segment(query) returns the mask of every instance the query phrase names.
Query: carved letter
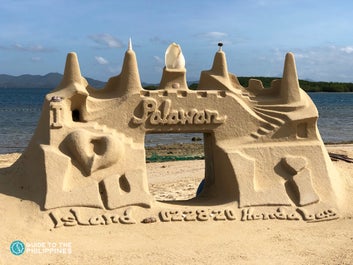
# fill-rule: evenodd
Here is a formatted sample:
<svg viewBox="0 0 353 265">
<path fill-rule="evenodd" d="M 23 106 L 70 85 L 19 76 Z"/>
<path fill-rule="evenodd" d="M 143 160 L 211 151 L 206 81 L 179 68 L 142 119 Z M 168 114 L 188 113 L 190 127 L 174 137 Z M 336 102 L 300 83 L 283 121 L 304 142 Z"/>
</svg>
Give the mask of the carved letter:
<svg viewBox="0 0 353 265">
<path fill-rule="evenodd" d="M 165 210 L 163 210 L 159 213 L 161 220 L 161 221 L 166 222 L 170 222 L 171 220 L 171 214 L 170 216 L 169 211 Z"/>
<path fill-rule="evenodd" d="M 105 225 L 105 221 L 103 217 L 101 216 L 95 216 L 97 217 L 92 217 L 89 219 L 89 223 L 92 225 Z"/>
<path fill-rule="evenodd" d="M 195 116 L 194 119 L 194 123 L 197 124 L 204 124 L 206 121 L 205 116 L 205 112 L 203 111 L 198 111 Z"/>
<path fill-rule="evenodd" d="M 140 118 L 133 116 L 132 121 L 136 124 L 141 124 L 147 120 L 149 113 L 154 112 L 156 108 L 156 104 L 157 104 L 155 100 L 153 99 L 146 99 L 144 100 L 143 101 L 143 114 L 141 118 Z"/>
<path fill-rule="evenodd" d="M 209 125 L 210 123 L 219 124 L 224 123 L 225 119 L 226 121 L 226 116 L 224 116 L 220 117 L 218 111 L 212 110 L 205 109 L 206 116 L 206 120 Z"/>
<path fill-rule="evenodd" d="M 136 224 L 136 219 L 135 221 L 131 215 L 132 211 L 132 208 L 127 208 L 124 213 L 123 216 L 120 217 L 119 220 L 122 224 Z"/>
<path fill-rule="evenodd" d="M 168 116 L 170 112 L 171 106 L 171 101 L 172 100 L 168 99 L 164 101 L 163 115 L 163 119 L 164 123 L 168 123 Z"/>
<path fill-rule="evenodd" d="M 62 108 L 60 104 L 56 103 L 51 103 L 50 106 L 51 113 L 50 116 L 51 123 L 51 127 L 56 129 L 61 128 L 62 128 L 61 119 L 61 112 Z"/>
<path fill-rule="evenodd" d="M 186 111 L 182 109 L 179 111 L 180 115 L 180 120 L 181 124 L 193 124 L 193 120 L 195 115 L 197 112 L 197 110 L 196 109 L 192 109 L 186 112 L 184 112 Z"/>
<path fill-rule="evenodd" d="M 251 208 L 245 208 L 247 209 L 242 209 L 242 214 L 241 221 L 244 221 L 253 220 L 253 209 Z"/>
<path fill-rule="evenodd" d="M 79 210 L 74 209 L 70 209 L 70 211 L 76 219 L 78 224 L 81 225 L 91 225 L 89 224 L 91 223 L 87 222 L 82 221 L 82 218 L 81 218 Z"/>
<path fill-rule="evenodd" d="M 153 112 L 150 117 L 150 123 L 153 125 L 163 124 L 163 120 L 161 116 L 162 116 L 160 111 L 158 110 L 157 110 Z"/>
<path fill-rule="evenodd" d="M 179 119 L 178 111 L 174 110 L 169 114 L 168 120 L 168 124 L 175 124 L 179 123 L 180 120 Z"/>
<path fill-rule="evenodd" d="M 113 223 L 118 223 L 119 217 L 117 214 L 105 214 L 101 216 L 104 218 L 106 226 L 107 225 Z"/>
<path fill-rule="evenodd" d="M 55 216 L 54 212 L 51 212 L 50 211 L 49 216 L 53 222 L 54 224 L 54 228 L 57 228 L 63 226 L 63 222 L 61 222 L 60 218 Z"/>
</svg>

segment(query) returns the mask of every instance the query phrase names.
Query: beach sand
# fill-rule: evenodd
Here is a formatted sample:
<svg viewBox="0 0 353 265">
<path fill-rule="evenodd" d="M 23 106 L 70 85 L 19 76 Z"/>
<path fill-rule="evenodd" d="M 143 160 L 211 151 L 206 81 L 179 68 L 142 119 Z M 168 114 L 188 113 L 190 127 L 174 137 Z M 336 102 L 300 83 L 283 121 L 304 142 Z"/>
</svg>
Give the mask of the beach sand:
<svg viewBox="0 0 353 265">
<path fill-rule="evenodd" d="M 24 201 L 1 194 L 0 217 L 0 264 L 331 264 L 353 264 L 353 213 L 346 213 L 344 218 L 325 222 L 309 223 L 302 221 L 292 221 L 270 220 L 244 221 L 236 220 L 232 221 L 186 222 L 158 222 L 147 224 L 140 223 L 128 225 L 120 224 L 53 228 L 53 224 L 48 215 L 40 211 L 37 205 L 29 201 Z M 204 173 L 204 160 L 186 161 L 155 163 L 147 163 L 149 188 L 156 199 L 166 201 L 193 198 Z M 72 254 L 42 254 L 26 253 L 20 256 L 12 255 L 9 249 L 10 245 L 16 239 L 27 243 L 41 242 L 46 244 L 66 242 L 70 246 Z M 347 192 L 352 191 L 347 199 L 353 210 L 353 163 L 335 160 L 334 164 L 347 186 Z M 326 146 L 329 152 L 346 155 L 353 158 L 353 144 Z M 18 158 L 19 154 L 0 155 L 0 167 L 8 167 Z"/>
</svg>

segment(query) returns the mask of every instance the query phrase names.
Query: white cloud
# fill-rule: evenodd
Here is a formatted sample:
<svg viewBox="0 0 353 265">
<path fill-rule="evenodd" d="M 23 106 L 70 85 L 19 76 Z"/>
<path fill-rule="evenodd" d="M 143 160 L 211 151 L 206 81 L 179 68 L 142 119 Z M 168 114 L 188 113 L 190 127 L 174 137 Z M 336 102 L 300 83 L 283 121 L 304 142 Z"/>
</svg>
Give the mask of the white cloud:
<svg viewBox="0 0 353 265">
<path fill-rule="evenodd" d="M 109 63 L 109 61 L 104 58 L 100 56 L 95 56 L 95 58 L 98 63 L 98 64 L 105 65 Z"/>
<path fill-rule="evenodd" d="M 26 51 L 24 52 L 51 52 L 55 50 L 51 48 L 47 48 L 41 45 L 25 45 L 17 43 L 12 45 L 6 46 L 0 46 L 0 49 L 5 50 Z"/>
<path fill-rule="evenodd" d="M 223 32 L 219 32 L 213 31 L 214 32 L 209 32 L 197 35 L 200 37 L 202 37 L 208 39 L 216 40 L 220 40 L 228 36 L 228 34 Z"/>
<path fill-rule="evenodd" d="M 150 37 L 150 41 L 154 43 L 158 43 L 160 44 L 167 45 L 173 42 L 171 42 L 171 41 L 163 39 L 157 36 L 155 36 L 151 38 Z"/>
<path fill-rule="evenodd" d="M 353 46 L 345 46 L 347 47 L 342 47 L 340 50 L 348 54 L 352 53 L 353 51 Z"/>
<path fill-rule="evenodd" d="M 211 31 L 213 32 L 208 32 L 195 35 L 197 38 L 201 39 L 202 42 L 214 45 L 218 43 L 219 42 L 221 42 L 226 45 L 231 45 L 234 41 L 235 40 L 230 40 L 230 36 L 226 33 L 225 32 Z"/>
<path fill-rule="evenodd" d="M 89 38 L 95 42 L 97 44 L 102 47 L 115 48 L 119 48 L 123 47 L 122 42 L 118 39 L 109 34 L 98 34 L 94 35 L 90 35 Z"/>
</svg>

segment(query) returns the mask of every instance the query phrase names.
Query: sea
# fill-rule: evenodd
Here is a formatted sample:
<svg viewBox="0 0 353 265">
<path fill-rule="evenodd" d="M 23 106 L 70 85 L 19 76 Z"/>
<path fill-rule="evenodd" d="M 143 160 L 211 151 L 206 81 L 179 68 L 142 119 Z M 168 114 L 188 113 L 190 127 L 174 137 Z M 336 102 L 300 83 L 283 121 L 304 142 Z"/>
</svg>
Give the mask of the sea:
<svg viewBox="0 0 353 265">
<path fill-rule="evenodd" d="M 36 128 L 40 115 L 45 95 L 50 91 L 50 89 L 16 88 L 17 89 L 0 88 L 0 154 L 6 153 L 23 152 L 27 146 Z M 319 116 L 318 125 L 320 133 L 325 143 L 332 143 L 353 142 L 353 93 L 309 93 L 319 112 Z M 145 140 L 146 146 L 152 146 L 160 144 L 189 143 L 200 140 L 202 141 L 203 135 L 199 133 L 189 134 L 183 134 L 148 134 Z"/>
</svg>

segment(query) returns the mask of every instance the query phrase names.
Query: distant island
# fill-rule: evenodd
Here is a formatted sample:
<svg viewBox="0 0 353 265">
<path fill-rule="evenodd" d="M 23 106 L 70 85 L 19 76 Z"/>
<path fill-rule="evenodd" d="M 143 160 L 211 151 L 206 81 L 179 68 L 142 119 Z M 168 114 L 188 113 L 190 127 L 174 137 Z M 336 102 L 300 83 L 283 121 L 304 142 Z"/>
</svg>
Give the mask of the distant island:
<svg viewBox="0 0 353 265">
<path fill-rule="evenodd" d="M 303 80 L 299 80 L 300 87 L 307 92 L 353 92 L 353 83 L 333 82 L 319 82 Z M 237 77 L 240 83 L 243 87 L 247 87 L 249 79 L 256 79 L 261 80 L 265 88 L 269 88 L 271 86 L 271 82 L 275 79 L 281 79 L 278 77 Z M 192 89 L 196 89 L 199 83 L 195 81 L 196 82 L 188 82 L 189 88 Z M 158 85 L 147 85 L 149 86 L 144 86 L 144 88 L 153 90 L 158 88 Z"/>
<path fill-rule="evenodd" d="M 60 82 L 62 78 L 62 74 L 58 73 L 49 73 L 45 75 L 30 75 L 28 74 L 17 76 L 8 75 L 4 74 L 0 74 L 0 88 L 47 88 L 45 89 L 55 88 Z M 353 92 L 353 83 L 333 82 L 319 82 L 303 80 L 299 80 L 300 86 L 303 89 L 307 92 Z M 247 87 L 248 85 L 248 80 L 251 78 L 257 79 L 262 81 L 264 87 L 270 87 L 271 81 L 279 78 L 275 77 L 238 77 L 239 82 L 242 86 Z M 106 82 L 101 81 L 86 77 L 89 84 L 93 87 L 97 88 L 101 88 L 105 86 Z M 146 89 L 153 90 L 158 88 L 158 84 L 152 84 L 142 83 L 142 86 Z M 190 89 L 196 89 L 198 85 L 197 81 L 189 81 L 188 83 Z"/>
<path fill-rule="evenodd" d="M 307 92 L 353 92 L 353 83 L 333 82 L 325 82 L 319 81 L 319 82 L 303 80 L 299 80 L 300 87 Z M 275 79 L 280 79 L 277 77 L 238 77 L 239 82 L 242 86 L 247 87 L 248 85 L 248 80 L 251 78 L 257 79 L 261 80 L 265 88 L 266 87 L 270 87 L 271 83 L 271 81 Z"/>
<path fill-rule="evenodd" d="M 30 75 L 28 74 L 17 76 L 8 75 L 4 74 L 0 74 L 0 88 L 44 88 L 48 89 L 54 88 L 58 86 L 62 78 L 62 74 L 58 73 L 49 73 L 45 75 Z M 105 83 L 101 81 L 90 78 L 86 78 L 88 82 L 91 86 L 99 88 L 104 87 Z"/>
</svg>

